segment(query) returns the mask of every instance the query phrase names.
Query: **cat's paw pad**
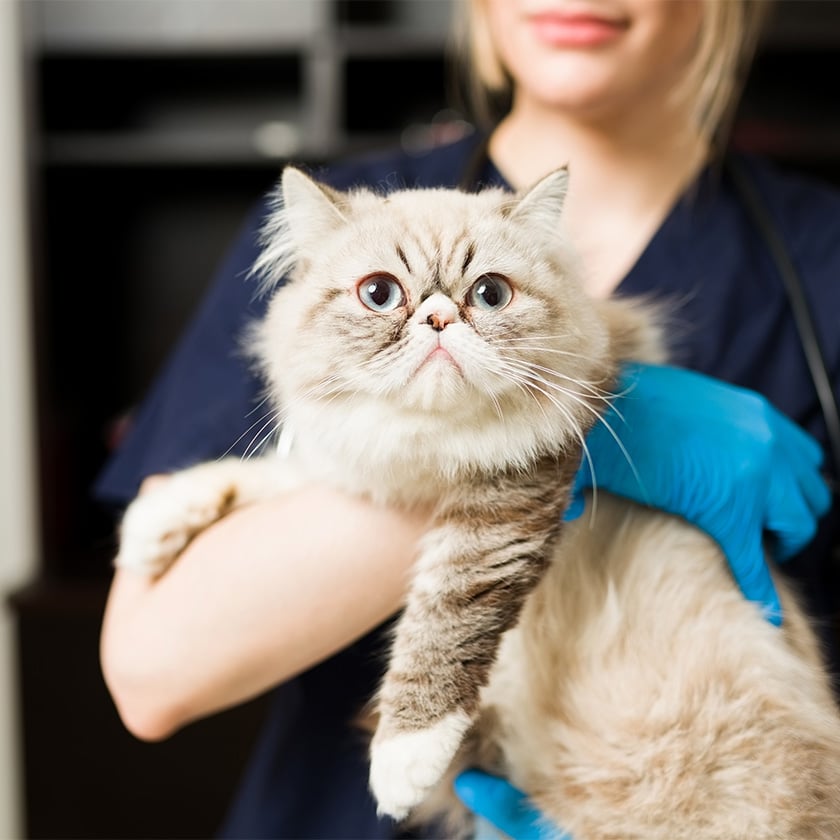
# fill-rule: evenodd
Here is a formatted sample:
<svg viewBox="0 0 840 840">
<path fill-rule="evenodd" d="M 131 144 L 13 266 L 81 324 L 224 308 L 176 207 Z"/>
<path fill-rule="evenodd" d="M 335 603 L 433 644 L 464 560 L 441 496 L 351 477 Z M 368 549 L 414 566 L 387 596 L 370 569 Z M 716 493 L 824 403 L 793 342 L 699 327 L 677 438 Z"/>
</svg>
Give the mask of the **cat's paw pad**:
<svg viewBox="0 0 840 840">
<path fill-rule="evenodd" d="M 443 777 L 471 723 L 470 718 L 461 711 L 448 715 L 427 729 L 393 734 L 387 737 L 375 737 L 371 749 L 370 787 L 377 801 L 379 815 L 388 815 L 398 820 L 405 818 L 414 807 L 420 804 Z"/>
<path fill-rule="evenodd" d="M 127 568 L 150 575 L 159 575 L 169 567 L 194 536 L 224 515 L 231 505 L 229 492 L 197 492 L 194 482 L 191 487 L 174 477 L 166 484 L 136 499 L 127 510 L 120 527 L 120 547 L 115 563 L 118 567 Z"/>
</svg>

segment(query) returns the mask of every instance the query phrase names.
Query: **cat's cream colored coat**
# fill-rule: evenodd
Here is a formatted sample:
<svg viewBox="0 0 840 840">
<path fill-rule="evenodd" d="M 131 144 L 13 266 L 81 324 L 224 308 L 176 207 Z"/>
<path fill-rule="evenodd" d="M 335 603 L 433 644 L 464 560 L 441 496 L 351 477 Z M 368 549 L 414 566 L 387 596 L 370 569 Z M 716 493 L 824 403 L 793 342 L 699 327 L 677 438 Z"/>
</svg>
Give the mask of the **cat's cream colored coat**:
<svg viewBox="0 0 840 840">
<path fill-rule="evenodd" d="M 717 549 L 707 538 L 675 519 L 600 495 L 597 510 L 564 527 L 561 522 L 585 432 L 603 409 L 620 360 L 659 358 L 658 332 L 645 309 L 626 302 L 589 300 L 578 285 L 574 260 L 557 232 L 566 185 L 565 173 L 554 173 L 520 197 L 493 190 L 475 196 L 446 190 L 336 193 L 289 169 L 283 177 L 283 203 L 269 224 L 260 270 L 275 282 L 291 271 L 292 281 L 274 293 L 265 321 L 256 328 L 251 342 L 290 443 L 288 456 L 222 461 L 190 468 L 131 505 L 124 519 L 118 565 L 161 574 L 191 537 L 233 508 L 315 479 L 394 505 L 434 504 L 437 522 L 423 544 L 378 701 L 379 723 L 372 745 L 371 785 L 382 811 L 397 816 L 446 813 L 467 832 L 470 822 L 451 797 L 448 781 L 457 768 L 473 762 L 508 775 L 577 840 L 760 840 L 840 837 L 840 723 L 815 644 L 800 610 L 783 585 L 785 625 L 775 629 L 738 592 Z M 364 302 L 372 288 L 383 306 Z"/>
<path fill-rule="evenodd" d="M 469 831 L 470 820 L 453 800 L 448 786 L 455 769 L 476 765 L 507 776 L 530 794 L 539 808 L 577 840 L 827 840 L 840 837 L 840 721 L 814 635 L 787 585 L 776 577 L 785 617 L 782 629 L 767 623 L 736 588 L 718 548 L 706 536 L 677 519 L 602 494 L 564 534 L 548 572 L 524 606 L 518 626 L 505 635 L 487 687 L 482 692 L 482 718 L 443 787 L 426 805 L 425 815 L 448 813 L 453 837 L 459 829 Z"/>
</svg>

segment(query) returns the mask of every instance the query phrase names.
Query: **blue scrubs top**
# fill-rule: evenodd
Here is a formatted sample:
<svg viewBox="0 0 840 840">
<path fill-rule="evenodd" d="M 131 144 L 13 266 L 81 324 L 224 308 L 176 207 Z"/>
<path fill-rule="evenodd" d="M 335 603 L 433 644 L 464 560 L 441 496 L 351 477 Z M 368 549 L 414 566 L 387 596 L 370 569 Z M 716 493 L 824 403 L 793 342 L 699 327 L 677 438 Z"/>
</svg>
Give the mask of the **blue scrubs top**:
<svg viewBox="0 0 840 840">
<path fill-rule="evenodd" d="M 662 296 L 676 305 L 672 351 L 676 363 L 758 391 L 826 445 L 826 429 L 782 284 L 768 253 L 725 174 L 710 168 L 676 205 L 618 289 L 617 294 Z M 274 691 L 266 726 L 223 830 L 223 836 L 245 838 L 386 838 L 399 836 L 390 821 L 377 819 L 367 785 L 366 742 L 349 723 L 373 692 L 381 673 L 385 646 L 381 629 Z M 248 219 L 192 323 L 134 419 L 128 438 L 100 476 L 95 491 L 99 499 L 122 507 L 134 496 L 143 477 L 169 471 L 228 452 L 241 454 L 252 438 L 260 387 L 238 348 L 243 327 L 265 310 L 247 274 L 257 255 L 257 234 L 268 207 L 263 200 Z M 784 237 L 816 313 L 817 326 L 838 393 L 840 389 L 840 193 L 807 179 L 783 173 L 764 161 L 743 159 Z M 403 186 L 458 186 L 481 140 L 474 136 L 416 157 L 400 153 L 362 160 L 315 174 L 339 189 L 363 183 L 387 191 Z M 840 506 L 836 503 L 810 547 L 784 568 L 800 581 L 812 613 L 825 617 L 840 610 L 840 579 L 828 559 L 830 545 L 840 542 Z M 480 183 L 505 184 L 489 160 L 479 172 Z"/>
</svg>

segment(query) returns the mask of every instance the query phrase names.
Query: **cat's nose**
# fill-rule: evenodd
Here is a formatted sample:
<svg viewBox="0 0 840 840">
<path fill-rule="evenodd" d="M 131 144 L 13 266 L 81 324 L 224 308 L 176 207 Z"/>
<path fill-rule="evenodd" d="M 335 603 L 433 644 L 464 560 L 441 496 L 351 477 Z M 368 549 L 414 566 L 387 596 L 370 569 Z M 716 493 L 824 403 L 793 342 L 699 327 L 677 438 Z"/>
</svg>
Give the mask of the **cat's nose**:
<svg viewBox="0 0 840 840">
<path fill-rule="evenodd" d="M 458 320 L 458 309 L 454 302 L 447 296 L 441 293 L 435 293 L 422 302 L 417 312 L 417 322 L 426 324 L 439 333 L 448 325 Z"/>
<path fill-rule="evenodd" d="M 453 322 L 454 318 L 451 317 L 443 313 L 435 312 L 429 314 L 425 322 L 437 331 L 442 331 L 446 325 Z"/>
</svg>

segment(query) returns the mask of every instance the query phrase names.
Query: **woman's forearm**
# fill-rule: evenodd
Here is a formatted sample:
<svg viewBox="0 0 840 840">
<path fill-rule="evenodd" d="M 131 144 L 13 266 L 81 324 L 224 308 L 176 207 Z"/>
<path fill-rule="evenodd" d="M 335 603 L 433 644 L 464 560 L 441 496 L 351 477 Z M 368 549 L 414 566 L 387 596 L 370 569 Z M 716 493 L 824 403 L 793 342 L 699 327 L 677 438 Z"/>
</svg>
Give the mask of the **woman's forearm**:
<svg viewBox="0 0 840 840">
<path fill-rule="evenodd" d="M 197 537 L 163 576 L 154 581 L 127 570 L 117 570 L 108 601 L 100 644 L 104 676 L 126 726 L 140 738 L 161 739 L 191 721 L 253 697 L 327 657 L 369 631 L 398 609 L 405 594 L 416 543 L 428 525 L 425 516 L 400 514 L 314 486 L 286 496 L 235 511 Z"/>
</svg>

